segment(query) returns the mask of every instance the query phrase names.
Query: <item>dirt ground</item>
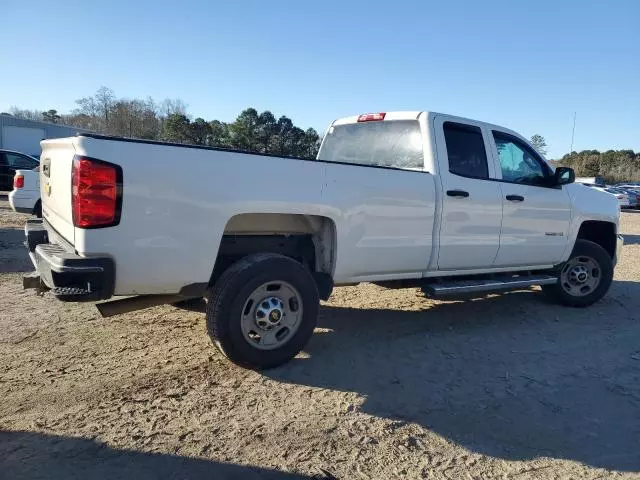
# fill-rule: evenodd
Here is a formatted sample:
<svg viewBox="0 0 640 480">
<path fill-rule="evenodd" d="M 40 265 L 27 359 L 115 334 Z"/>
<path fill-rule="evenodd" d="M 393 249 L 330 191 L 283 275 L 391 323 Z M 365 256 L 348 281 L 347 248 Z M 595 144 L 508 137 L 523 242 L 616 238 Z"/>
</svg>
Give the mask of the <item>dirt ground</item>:
<svg viewBox="0 0 640 480">
<path fill-rule="evenodd" d="M 21 290 L 21 272 L 31 269 L 22 243 L 25 215 L 13 214 L 0 196 L 0 478 L 237 478 L 334 478 L 553 479 L 640 478 L 640 211 L 622 214 L 622 229 L 627 241 L 611 292 L 600 302 L 587 310 L 564 308 L 548 303 L 537 289 L 446 303 L 423 298 L 417 290 L 386 290 L 370 285 L 337 289 L 322 308 L 319 326 L 305 352 L 286 366 L 264 373 L 243 370 L 227 362 L 210 342 L 205 332 L 203 313 L 164 306 L 102 320 L 92 305 L 62 303 Z"/>
</svg>

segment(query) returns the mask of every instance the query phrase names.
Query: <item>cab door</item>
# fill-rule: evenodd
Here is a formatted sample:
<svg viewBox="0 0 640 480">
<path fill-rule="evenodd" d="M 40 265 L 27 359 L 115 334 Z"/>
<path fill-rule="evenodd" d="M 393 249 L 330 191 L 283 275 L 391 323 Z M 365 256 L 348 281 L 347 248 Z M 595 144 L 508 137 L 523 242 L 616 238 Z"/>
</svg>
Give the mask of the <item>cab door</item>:
<svg viewBox="0 0 640 480">
<path fill-rule="evenodd" d="M 493 129 L 491 135 L 492 154 L 496 164 L 496 179 L 500 187 L 503 205 L 503 216 L 499 249 L 495 263 L 496 267 L 552 265 L 560 262 L 567 247 L 571 215 L 571 203 L 566 186 L 555 186 L 551 169 L 532 147 L 522 140 L 509 132 Z"/>
<path fill-rule="evenodd" d="M 441 214 L 439 235 L 438 270 L 455 270 L 488 268 L 493 265 L 499 247 L 502 216 L 502 197 L 499 184 L 491 179 L 495 174 L 495 165 L 488 149 L 487 135 L 481 124 L 438 114 L 434 119 L 435 152 L 438 165 L 438 177 L 441 184 Z"/>
</svg>

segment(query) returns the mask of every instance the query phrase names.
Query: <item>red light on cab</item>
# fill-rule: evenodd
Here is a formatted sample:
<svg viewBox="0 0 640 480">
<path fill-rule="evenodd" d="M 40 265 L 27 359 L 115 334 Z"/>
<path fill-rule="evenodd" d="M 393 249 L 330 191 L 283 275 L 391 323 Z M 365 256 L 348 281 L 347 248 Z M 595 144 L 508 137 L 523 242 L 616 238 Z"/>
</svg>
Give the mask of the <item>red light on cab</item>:
<svg viewBox="0 0 640 480">
<path fill-rule="evenodd" d="M 386 112 L 381 112 L 379 113 L 371 113 L 363 114 L 358 117 L 357 122 L 379 121 L 385 120 L 384 119 L 386 115 Z"/>
</svg>

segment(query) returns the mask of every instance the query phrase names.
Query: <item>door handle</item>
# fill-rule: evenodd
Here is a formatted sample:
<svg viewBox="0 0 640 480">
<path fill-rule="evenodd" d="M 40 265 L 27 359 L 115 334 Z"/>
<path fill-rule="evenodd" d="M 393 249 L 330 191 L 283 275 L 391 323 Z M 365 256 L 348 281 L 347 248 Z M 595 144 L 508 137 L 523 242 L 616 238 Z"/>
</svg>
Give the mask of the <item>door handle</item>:
<svg viewBox="0 0 640 480">
<path fill-rule="evenodd" d="M 520 195 L 507 195 L 506 198 L 507 200 L 512 201 L 516 201 L 520 202 L 524 201 L 524 197 Z"/>
<path fill-rule="evenodd" d="M 446 194 L 451 197 L 465 197 L 463 198 L 469 197 L 469 193 L 467 191 L 459 190 L 447 190 Z"/>
</svg>

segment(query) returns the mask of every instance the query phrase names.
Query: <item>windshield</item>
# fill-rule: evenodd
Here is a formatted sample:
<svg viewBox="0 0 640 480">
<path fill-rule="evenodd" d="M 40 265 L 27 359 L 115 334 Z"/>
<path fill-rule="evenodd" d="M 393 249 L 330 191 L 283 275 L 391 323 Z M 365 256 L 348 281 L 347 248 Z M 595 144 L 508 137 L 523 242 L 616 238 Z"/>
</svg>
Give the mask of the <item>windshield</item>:
<svg viewBox="0 0 640 480">
<path fill-rule="evenodd" d="M 332 126 L 326 136 L 318 155 L 319 160 L 367 165 L 414 169 L 422 169 L 424 165 L 422 139 L 418 120 L 396 120 L 390 121 L 366 122 L 351 124 Z"/>
</svg>

